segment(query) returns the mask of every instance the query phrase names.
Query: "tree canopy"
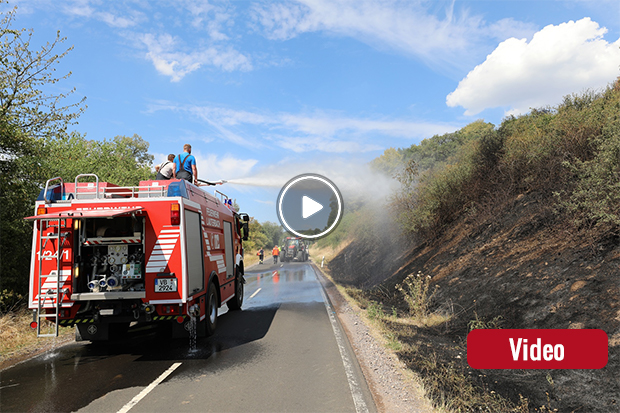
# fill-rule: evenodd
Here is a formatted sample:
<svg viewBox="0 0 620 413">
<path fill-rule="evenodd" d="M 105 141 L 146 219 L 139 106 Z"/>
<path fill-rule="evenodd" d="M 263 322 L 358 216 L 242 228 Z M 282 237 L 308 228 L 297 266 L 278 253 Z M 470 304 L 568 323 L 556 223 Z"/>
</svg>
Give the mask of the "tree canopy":
<svg viewBox="0 0 620 413">
<path fill-rule="evenodd" d="M 53 42 L 44 45 L 37 50 L 31 43 L 33 31 L 24 29 L 12 29 L 16 10 L 15 8 L 0 17 L 0 193 L 3 203 L 0 213 L 0 257 L 2 261 L 0 268 L 0 309 L 6 306 L 5 297 L 15 297 L 10 291 L 25 294 L 27 290 L 32 230 L 32 224 L 24 221 L 24 217 L 33 214 L 34 203 L 46 180 L 59 175 L 66 181 L 71 181 L 80 173 L 96 173 L 101 180 L 123 185 L 137 185 L 140 180 L 151 179 L 154 175 L 150 168 L 154 157 L 148 153 L 149 143 L 138 135 L 128 136 L 119 135 L 111 139 L 89 140 L 77 132 L 67 133 L 68 126 L 74 124 L 85 108 L 84 99 L 72 103 L 69 96 L 74 93 L 75 87 L 68 93 L 49 93 L 44 90 L 53 90 L 50 86 L 68 79 L 71 73 L 55 76 L 56 66 L 72 47 L 57 54 L 57 50 L 65 40 L 58 34 Z"/>
<path fill-rule="evenodd" d="M 101 181 L 111 182 L 124 186 L 137 186 L 140 180 L 152 179 L 154 175 L 150 167 L 154 157 L 148 153 L 149 143 L 135 133 L 132 137 L 124 136 L 117 136 L 109 140 L 88 140 L 77 132 L 67 135 L 62 135 L 45 143 L 46 161 L 45 171 L 48 171 L 48 177 L 59 176 L 68 181 L 73 181 L 78 174 L 89 173 L 95 173 Z"/>
<path fill-rule="evenodd" d="M 75 91 L 75 87 L 66 93 L 47 93 L 42 89 L 71 77 L 71 72 L 59 76 L 55 74 L 57 64 L 73 47 L 57 52 L 66 39 L 57 34 L 53 42 L 48 42 L 37 51 L 33 51 L 31 44 L 33 30 L 22 29 L 16 30 L 11 27 L 17 11 L 16 7 L 1 17 L 0 24 L 0 116 L 10 124 L 17 126 L 29 137 L 49 137 L 65 131 L 80 115 L 85 109 L 84 98 L 73 103 L 66 101 Z"/>
</svg>

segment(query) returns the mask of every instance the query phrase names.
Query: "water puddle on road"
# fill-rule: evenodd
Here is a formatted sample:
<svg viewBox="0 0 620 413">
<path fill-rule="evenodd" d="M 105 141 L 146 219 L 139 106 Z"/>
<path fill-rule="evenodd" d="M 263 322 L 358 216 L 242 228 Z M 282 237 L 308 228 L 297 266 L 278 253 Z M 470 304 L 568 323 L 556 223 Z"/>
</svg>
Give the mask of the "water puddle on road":
<svg viewBox="0 0 620 413">
<path fill-rule="evenodd" d="M 293 264 L 289 263 L 281 267 L 266 269 L 256 272 L 248 272 L 245 276 L 247 281 L 246 286 L 246 290 L 248 295 L 244 304 L 244 309 L 256 308 L 286 302 L 306 303 L 309 302 L 322 302 L 323 298 L 321 294 L 321 290 L 314 271 L 310 265 L 304 264 Z"/>
</svg>

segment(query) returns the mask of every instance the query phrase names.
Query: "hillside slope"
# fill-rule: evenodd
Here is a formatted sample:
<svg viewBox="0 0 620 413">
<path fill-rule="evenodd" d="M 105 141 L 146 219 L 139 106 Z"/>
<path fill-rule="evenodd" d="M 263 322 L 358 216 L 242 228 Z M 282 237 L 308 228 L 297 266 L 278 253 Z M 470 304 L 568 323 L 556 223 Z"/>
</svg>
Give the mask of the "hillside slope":
<svg viewBox="0 0 620 413">
<path fill-rule="evenodd" d="M 394 286 L 409 274 L 421 271 L 440 287 L 433 301 L 432 310 L 451 315 L 449 321 L 433 327 L 416 327 L 413 344 L 423 351 L 414 355 L 405 351 L 398 354 L 412 369 L 424 374 L 428 373 L 420 354 L 439 358 L 441 363 L 453 365 L 476 382 L 482 392 L 495 392 L 519 404 L 523 396 L 532 410 L 544 406 L 561 411 L 612 411 L 619 408 L 620 383 L 617 376 L 620 368 L 620 240 L 613 234 L 592 245 L 590 240 L 581 238 L 563 228 L 549 208 L 547 200 L 540 192 L 519 195 L 488 215 L 486 220 L 476 222 L 461 218 L 442 236 L 431 243 L 408 249 L 386 242 L 362 246 L 352 243 L 330 262 L 330 271 L 335 280 L 343 284 L 370 287 L 365 273 L 383 274 L 384 281 L 369 289 L 368 296 L 383 303 L 385 307 L 402 307 L 403 303 Z M 607 332 L 610 340 L 608 365 L 601 370 L 494 370 L 482 371 L 470 369 L 464 356 L 468 325 L 473 319 L 487 324 L 493 320 L 502 328 L 600 328 Z M 398 338 L 411 341 L 411 335 L 409 331 Z"/>
</svg>

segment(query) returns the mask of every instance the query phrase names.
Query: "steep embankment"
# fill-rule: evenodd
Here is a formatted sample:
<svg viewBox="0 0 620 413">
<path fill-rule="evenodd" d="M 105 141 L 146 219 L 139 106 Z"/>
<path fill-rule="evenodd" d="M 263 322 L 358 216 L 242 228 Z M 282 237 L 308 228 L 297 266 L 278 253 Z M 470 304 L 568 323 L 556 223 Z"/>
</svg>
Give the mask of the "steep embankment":
<svg viewBox="0 0 620 413">
<path fill-rule="evenodd" d="M 498 128 L 478 121 L 452 134 L 434 137 L 410 148 L 378 159 L 385 166 L 402 154 L 405 167 L 399 177 L 404 189 L 392 200 L 393 209 L 384 209 L 408 236 L 408 243 L 394 236 L 399 230 L 382 222 L 357 231 L 352 242 L 328 264 L 335 281 L 363 289 L 352 292 L 400 345 L 399 354 L 413 370 L 420 372 L 433 399 L 457 410 L 504 410 L 620 411 L 620 207 L 620 79 L 603 93 L 567 97 L 559 107 L 537 110 L 518 118 L 506 118 Z M 471 370 L 466 361 L 466 337 L 471 328 L 559 329 L 574 328 L 603 329 L 609 337 L 609 362 L 601 370 Z M 435 295 L 421 303 L 439 318 L 410 317 L 402 294 L 394 288 L 410 274 L 420 274 L 436 289 Z M 417 167 L 430 160 L 435 167 L 418 174 Z"/>
<path fill-rule="evenodd" d="M 550 210 L 548 198 L 537 192 L 519 195 L 496 210 L 489 212 L 484 220 L 459 219 L 444 235 L 432 242 L 409 249 L 402 248 L 402 243 L 381 242 L 371 245 L 359 245 L 353 242 L 329 263 L 330 271 L 337 282 L 364 287 L 369 285 L 366 274 L 383 274 L 385 280 L 366 293 L 366 297 L 382 303 L 385 308 L 403 308 L 402 297 L 397 294 L 394 286 L 402 281 L 408 274 L 421 272 L 430 277 L 439 288 L 430 309 L 450 316 L 448 321 L 432 327 L 404 327 L 395 322 L 390 326 L 400 340 L 417 349 L 398 352 L 399 356 L 415 371 L 425 374 L 436 374 L 424 359 L 435 356 L 439 365 L 449 366 L 471 380 L 480 392 L 496 393 L 524 407 L 523 397 L 530 409 L 545 407 L 562 411 L 609 411 L 618 408 L 620 387 L 617 377 L 620 369 L 620 243 L 617 236 L 611 234 L 595 243 L 567 230 Z M 470 369 L 466 362 L 466 338 L 471 321 L 506 328 L 601 328 L 610 336 L 609 364 L 602 370 L 495 370 L 483 371 Z M 447 397 L 460 397 L 445 384 Z"/>
</svg>

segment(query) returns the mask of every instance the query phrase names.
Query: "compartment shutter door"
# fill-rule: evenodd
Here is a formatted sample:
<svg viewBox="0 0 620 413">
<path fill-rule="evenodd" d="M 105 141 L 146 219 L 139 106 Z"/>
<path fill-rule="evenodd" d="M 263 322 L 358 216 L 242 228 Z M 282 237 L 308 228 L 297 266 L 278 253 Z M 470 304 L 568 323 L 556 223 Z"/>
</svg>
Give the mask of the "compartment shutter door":
<svg viewBox="0 0 620 413">
<path fill-rule="evenodd" d="M 188 296 L 204 289 L 204 262 L 203 243 L 201 227 L 200 214 L 196 212 L 185 210 L 185 220 L 186 246 L 187 261 L 188 281 Z"/>
<path fill-rule="evenodd" d="M 233 249 L 232 224 L 231 222 L 224 221 L 224 230 L 225 246 L 226 256 L 225 254 L 226 262 L 226 270 L 227 278 L 230 278 L 234 276 L 234 268 L 235 258 L 234 260 L 235 253 Z"/>
</svg>

